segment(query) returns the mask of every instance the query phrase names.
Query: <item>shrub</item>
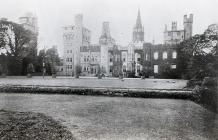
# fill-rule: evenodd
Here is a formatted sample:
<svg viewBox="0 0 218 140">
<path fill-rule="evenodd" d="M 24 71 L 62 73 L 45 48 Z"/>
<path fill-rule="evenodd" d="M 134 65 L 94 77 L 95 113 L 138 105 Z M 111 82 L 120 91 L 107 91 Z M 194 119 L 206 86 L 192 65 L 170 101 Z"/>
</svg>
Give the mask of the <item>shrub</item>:
<svg viewBox="0 0 218 140">
<path fill-rule="evenodd" d="M 80 65 L 76 65 L 75 69 L 76 71 L 76 76 L 75 74 L 76 78 L 79 78 L 80 74 L 81 76 L 82 69 Z"/>
<path fill-rule="evenodd" d="M 34 68 L 32 63 L 30 63 L 27 68 L 27 72 L 28 74 L 32 74 L 34 72 Z"/>
<path fill-rule="evenodd" d="M 135 78 L 136 76 L 135 77 L 135 72 L 133 71 L 127 71 L 126 74 L 128 78 Z"/>
</svg>

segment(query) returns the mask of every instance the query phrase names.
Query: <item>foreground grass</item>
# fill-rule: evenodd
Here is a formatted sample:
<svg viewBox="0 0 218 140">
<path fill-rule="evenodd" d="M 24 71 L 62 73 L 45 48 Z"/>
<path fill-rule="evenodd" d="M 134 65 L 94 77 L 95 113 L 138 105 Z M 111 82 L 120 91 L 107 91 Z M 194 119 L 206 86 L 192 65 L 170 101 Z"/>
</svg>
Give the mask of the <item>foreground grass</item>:
<svg viewBox="0 0 218 140">
<path fill-rule="evenodd" d="M 161 140 L 214 140 L 218 140 L 218 115 L 207 110 L 194 102 L 187 100 L 161 99 L 139 98 L 104 97 L 100 96 L 87 96 L 67 95 L 29 94 L 0 93 L 0 108 L 7 110 L 19 111 L 21 112 L 25 111 L 32 112 L 39 112 L 52 117 L 70 130 L 76 139 L 81 140 Z"/>
<path fill-rule="evenodd" d="M 13 139 L 20 140 L 67 140 L 75 140 L 70 131 L 66 130 L 66 128 L 55 121 L 50 117 L 45 116 L 41 113 L 23 112 L 10 111 L 4 110 L 0 110 L 0 139 L 3 140 L 9 140 Z"/>
</svg>

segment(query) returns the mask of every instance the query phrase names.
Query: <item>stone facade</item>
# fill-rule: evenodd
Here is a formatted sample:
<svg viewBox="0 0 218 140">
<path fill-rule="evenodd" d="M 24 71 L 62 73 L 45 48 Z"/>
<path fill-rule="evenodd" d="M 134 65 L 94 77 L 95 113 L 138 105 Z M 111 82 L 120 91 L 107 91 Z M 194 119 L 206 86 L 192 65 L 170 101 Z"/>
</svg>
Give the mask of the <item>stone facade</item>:
<svg viewBox="0 0 218 140">
<path fill-rule="evenodd" d="M 112 49 L 115 44 L 115 40 L 111 37 L 110 33 L 109 22 L 103 22 L 102 31 L 102 33 L 99 39 L 99 43 L 101 48 L 101 53 L 100 58 L 101 56 L 100 62 L 100 66 L 103 71 L 107 74 L 110 74 L 110 65 L 109 58 L 110 60 L 109 55 L 109 50 L 113 50 Z"/>
<path fill-rule="evenodd" d="M 176 46 L 174 45 L 163 45 L 161 44 L 157 45 L 153 45 L 150 43 L 145 43 L 143 47 L 143 57 L 144 55 L 143 62 L 143 66 L 148 73 L 149 71 L 149 74 L 159 78 L 163 70 L 164 66 L 168 65 L 172 68 L 170 69 L 176 69 L 177 67 L 177 55 Z"/>
<path fill-rule="evenodd" d="M 81 54 L 80 59 L 82 71 L 82 75 L 87 76 L 96 76 L 99 69 L 99 65 L 101 61 L 101 49 L 99 45 L 91 45 L 89 46 L 83 46 L 80 48 L 80 52 Z"/>
</svg>

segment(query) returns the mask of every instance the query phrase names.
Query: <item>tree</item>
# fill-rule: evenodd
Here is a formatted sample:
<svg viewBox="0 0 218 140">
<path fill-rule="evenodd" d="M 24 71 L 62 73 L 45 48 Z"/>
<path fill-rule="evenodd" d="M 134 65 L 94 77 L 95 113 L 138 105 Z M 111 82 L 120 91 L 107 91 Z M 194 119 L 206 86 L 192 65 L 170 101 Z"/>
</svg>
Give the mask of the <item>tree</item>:
<svg viewBox="0 0 218 140">
<path fill-rule="evenodd" d="M 40 50 L 39 55 L 37 57 L 37 70 L 40 72 L 42 72 L 43 68 L 43 60 L 45 63 L 46 73 L 50 75 L 55 74 L 56 74 L 57 70 L 56 71 L 56 66 L 60 64 L 60 60 L 56 47 L 51 47 L 53 48 L 49 48 L 45 53 L 45 50 Z"/>
<path fill-rule="evenodd" d="M 82 71 L 82 69 L 80 65 L 76 65 L 75 67 L 76 75 L 75 74 L 76 78 L 80 78 L 79 77 Z"/>
<path fill-rule="evenodd" d="M 28 78 L 31 78 L 32 76 L 33 71 L 34 73 L 34 67 L 32 63 L 31 63 L 29 64 L 28 65 L 27 70 L 27 74 Z"/>
<path fill-rule="evenodd" d="M 5 51 L 3 51 L 6 56 L 7 56 L 7 68 L 10 75 L 21 75 L 22 70 L 27 69 L 22 67 L 23 59 L 24 58 L 28 55 L 27 51 L 25 51 L 27 46 L 29 46 L 34 35 L 31 31 L 27 30 L 26 30 L 20 25 L 13 22 L 8 21 L 0 20 L 0 48 Z"/>
<path fill-rule="evenodd" d="M 217 53 L 218 31 L 218 27 L 217 25 L 213 25 L 208 27 L 208 28 L 203 34 L 194 36 L 188 40 L 183 41 L 178 47 L 177 51 L 178 53 L 178 72 L 183 75 L 188 79 L 194 78 L 197 79 L 202 79 L 207 76 L 217 76 L 217 70 L 218 72 L 217 65 Z M 210 67 L 210 69 L 207 68 Z"/>
</svg>

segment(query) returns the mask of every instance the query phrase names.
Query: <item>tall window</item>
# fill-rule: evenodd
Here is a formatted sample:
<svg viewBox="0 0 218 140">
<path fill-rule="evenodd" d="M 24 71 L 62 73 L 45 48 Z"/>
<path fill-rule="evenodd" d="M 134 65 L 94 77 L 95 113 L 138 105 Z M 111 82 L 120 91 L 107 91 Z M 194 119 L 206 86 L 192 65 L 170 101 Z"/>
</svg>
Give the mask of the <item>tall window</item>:
<svg viewBox="0 0 218 140">
<path fill-rule="evenodd" d="M 163 60 L 166 59 L 167 59 L 167 52 L 165 50 L 163 53 Z"/>
<path fill-rule="evenodd" d="M 154 65 L 154 73 L 158 73 L 158 65 Z"/>
<path fill-rule="evenodd" d="M 137 73 L 141 72 L 140 71 L 140 66 L 137 66 Z"/>
<path fill-rule="evenodd" d="M 157 60 L 158 58 L 158 52 L 154 52 L 154 59 Z"/>
<path fill-rule="evenodd" d="M 126 72 L 126 66 L 124 64 L 123 68 L 123 72 Z"/>
<path fill-rule="evenodd" d="M 177 52 L 175 51 L 173 51 L 172 56 L 173 59 L 176 59 L 177 57 Z"/>
</svg>

